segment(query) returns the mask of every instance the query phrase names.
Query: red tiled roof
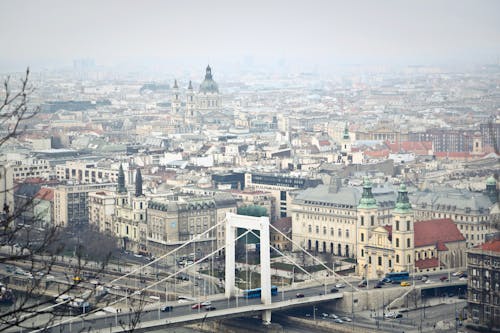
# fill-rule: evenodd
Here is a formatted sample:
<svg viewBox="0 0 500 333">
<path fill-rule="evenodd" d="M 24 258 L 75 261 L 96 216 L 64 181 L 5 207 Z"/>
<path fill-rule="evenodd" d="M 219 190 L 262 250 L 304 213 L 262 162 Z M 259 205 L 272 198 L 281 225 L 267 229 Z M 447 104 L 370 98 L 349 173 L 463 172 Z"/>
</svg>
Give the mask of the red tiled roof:
<svg viewBox="0 0 500 333">
<path fill-rule="evenodd" d="M 438 242 L 436 247 L 437 249 L 437 251 L 448 251 L 448 247 L 443 243 L 442 242 Z"/>
<path fill-rule="evenodd" d="M 54 196 L 54 190 L 50 188 L 41 188 L 37 193 L 35 196 L 35 198 L 43 200 L 52 201 Z"/>
<path fill-rule="evenodd" d="M 436 219 L 434 220 L 414 222 L 414 237 L 415 247 L 419 247 L 431 245 L 435 245 L 441 243 L 444 245 L 451 242 L 464 241 L 465 239 L 452 219 Z"/>
<path fill-rule="evenodd" d="M 427 155 L 430 150 L 432 150 L 432 142 L 428 141 L 419 142 L 417 141 L 404 141 L 400 142 L 396 142 L 392 143 L 387 141 L 386 144 L 390 150 L 394 153 L 401 152 L 412 152 L 418 155 Z"/>
<path fill-rule="evenodd" d="M 286 234 L 290 232 L 292 227 L 292 218 L 290 217 L 285 217 L 277 220 L 273 223 L 272 224 L 273 226 L 282 232 Z"/>
<path fill-rule="evenodd" d="M 478 247 L 481 249 L 487 251 L 500 252 L 500 239 L 495 239 L 490 241 L 488 241 Z"/>
<path fill-rule="evenodd" d="M 375 151 L 370 151 L 368 150 L 364 151 L 364 155 L 365 155 L 372 158 L 383 158 L 388 157 L 390 151 L 387 149 L 383 149 L 385 150 Z"/>
<path fill-rule="evenodd" d="M 425 258 L 427 259 L 423 259 L 415 261 L 415 266 L 420 269 L 425 269 L 437 267 L 439 266 L 439 259 L 437 258 Z"/>
<path fill-rule="evenodd" d="M 320 140 L 319 143 L 320 146 L 329 146 L 330 144 L 331 143 L 327 140 Z"/>
</svg>

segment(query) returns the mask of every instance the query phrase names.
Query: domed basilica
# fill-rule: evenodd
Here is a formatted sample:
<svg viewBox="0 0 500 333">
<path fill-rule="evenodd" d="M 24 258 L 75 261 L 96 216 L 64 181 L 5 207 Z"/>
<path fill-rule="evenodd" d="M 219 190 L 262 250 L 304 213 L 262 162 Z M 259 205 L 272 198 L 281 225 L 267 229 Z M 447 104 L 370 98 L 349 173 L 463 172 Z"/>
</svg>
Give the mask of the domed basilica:
<svg viewBox="0 0 500 333">
<path fill-rule="evenodd" d="M 211 68 L 208 64 L 206 68 L 206 72 L 204 80 L 200 85 L 198 93 L 195 93 L 191 81 L 189 81 L 186 94 L 185 108 L 184 112 L 180 109 L 182 104 L 177 80 L 175 80 L 172 92 L 172 100 L 171 104 L 173 113 L 178 114 L 184 113 L 184 122 L 188 124 L 194 123 L 205 115 L 212 112 L 221 110 L 221 102 L 222 102 L 217 83 L 214 80 L 212 74 Z"/>
</svg>

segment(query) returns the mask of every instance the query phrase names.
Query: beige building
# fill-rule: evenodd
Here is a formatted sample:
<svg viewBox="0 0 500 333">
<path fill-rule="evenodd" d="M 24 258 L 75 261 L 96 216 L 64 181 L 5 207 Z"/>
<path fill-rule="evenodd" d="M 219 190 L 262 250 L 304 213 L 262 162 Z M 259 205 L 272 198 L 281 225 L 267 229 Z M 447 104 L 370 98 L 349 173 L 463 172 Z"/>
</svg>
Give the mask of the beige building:
<svg viewBox="0 0 500 333">
<path fill-rule="evenodd" d="M 332 180 L 330 185 L 319 185 L 313 188 L 309 188 L 299 193 L 292 202 L 292 235 L 293 241 L 308 250 L 355 258 L 357 252 L 358 216 L 358 204 L 361 198 L 361 192 L 358 188 L 343 186 L 341 180 L 337 178 Z M 381 224 L 390 220 L 391 210 L 394 206 L 395 198 L 394 192 L 391 188 L 383 187 L 378 187 L 375 195 L 380 203 L 373 211 L 374 221 Z M 299 250 L 294 245 L 293 251 Z"/>
<path fill-rule="evenodd" d="M 88 194 L 103 189 L 112 189 L 117 184 L 107 183 L 102 184 L 69 185 L 58 185 L 54 190 L 54 223 L 56 226 L 67 227 L 81 227 L 87 225 L 89 221 Z"/>
<path fill-rule="evenodd" d="M 99 166 L 96 162 L 69 161 L 64 164 L 56 166 L 56 176 L 59 181 L 71 180 L 86 184 L 95 183 L 117 182 L 118 180 L 119 169 L 111 166 Z M 125 177 L 127 183 L 132 183 L 131 180 L 133 176 L 133 172 L 126 172 Z"/>
<path fill-rule="evenodd" d="M 396 205 L 393 211 L 392 223 L 387 225 L 379 224 L 376 217 L 377 202 L 371 193 L 371 183 L 366 179 L 363 186 L 364 191 L 358 207 L 358 220 L 359 224 L 357 270 L 358 274 L 369 279 L 381 278 L 388 272 L 424 272 L 463 267 L 465 262 L 463 256 L 466 249 L 465 239 L 451 219 L 432 220 L 415 222 L 413 212 L 405 185 L 401 185 L 398 194 Z"/>
<path fill-rule="evenodd" d="M 115 191 L 107 190 L 101 190 L 97 191 L 88 193 L 89 220 L 89 224 L 96 227 L 100 232 L 105 233 L 107 232 L 112 233 L 114 232 L 113 223 L 113 218 L 115 213 L 116 193 Z"/>
</svg>

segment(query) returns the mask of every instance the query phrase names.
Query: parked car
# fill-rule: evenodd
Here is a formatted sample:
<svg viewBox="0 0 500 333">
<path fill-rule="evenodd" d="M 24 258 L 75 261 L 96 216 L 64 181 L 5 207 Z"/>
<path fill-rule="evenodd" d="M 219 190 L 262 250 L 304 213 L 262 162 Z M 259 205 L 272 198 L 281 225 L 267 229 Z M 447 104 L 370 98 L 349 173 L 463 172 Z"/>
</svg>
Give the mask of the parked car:
<svg viewBox="0 0 500 333">
<path fill-rule="evenodd" d="M 331 313 L 333 314 L 330 314 L 330 318 L 334 319 L 338 319 L 339 317 L 335 314 Z"/>
<path fill-rule="evenodd" d="M 331 288 L 330 292 L 332 293 L 336 293 L 339 292 L 339 289 L 335 288 Z"/>
<path fill-rule="evenodd" d="M 447 276 L 441 276 L 440 279 L 441 282 L 445 282 L 449 281 Z"/>
<path fill-rule="evenodd" d="M 169 312 L 173 311 L 173 307 L 171 306 L 165 306 L 161 308 L 161 311 L 164 312 Z"/>
<path fill-rule="evenodd" d="M 422 281 L 425 282 L 429 279 L 428 275 L 423 275 L 422 277 Z"/>
<path fill-rule="evenodd" d="M 333 320 L 335 321 L 333 322 L 341 324 L 344 322 L 342 319 L 338 318 Z"/>
<path fill-rule="evenodd" d="M 208 306 L 212 304 L 211 301 L 205 301 L 201 303 L 201 306 Z"/>
<path fill-rule="evenodd" d="M 352 319 L 348 317 L 342 317 L 341 319 L 345 322 L 352 322 Z"/>
<path fill-rule="evenodd" d="M 296 296 L 296 298 L 303 298 L 304 296 L 304 294 L 302 293 L 297 293 Z"/>
<path fill-rule="evenodd" d="M 455 272 L 451 275 L 455 276 L 459 276 L 463 274 L 465 272 L 459 271 Z"/>
<path fill-rule="evenodd" d="M 400 284 L 401 286 L 406 287 L 412 285 L 407 281 L 402 281 Z"/>
<path fill-rule="evenodd" d="M 204 306 L 200 303 L 197 303 L 191 306 L 193 307 L 190 308 L 194 309 L 198 309 L 203 307 Z"/>
<path fill-rule="evenodd" d="M 362 288 L 367 286 L 367 282 L 366 280 L 362 280 L 358 285 L 358 287 L 361 287 Z"/>
<path fill-rule="evenodd" d="M 215 307 L 211 305 L 206 307 L 205 308 L 206 311 L 211 311 L 216 310 L 216 307 Z"/>
<path fill-rule="evenodd" d="M 321 317 L 326 318 L 328 318 L 329 317 L 328 313 L 321 313 Z"/>
<path fill-rule="evenodd" d="M 345 284 L 341 283 L 338 283 L 334 286 L 337 288 L 345 288 Z"/>
<path fill-rule="evenodd" d="M 375 288 L 382 288 L 384 284 L 385 283 L 379 282 L 375 285 L 374 289 Z"/>
</svg>

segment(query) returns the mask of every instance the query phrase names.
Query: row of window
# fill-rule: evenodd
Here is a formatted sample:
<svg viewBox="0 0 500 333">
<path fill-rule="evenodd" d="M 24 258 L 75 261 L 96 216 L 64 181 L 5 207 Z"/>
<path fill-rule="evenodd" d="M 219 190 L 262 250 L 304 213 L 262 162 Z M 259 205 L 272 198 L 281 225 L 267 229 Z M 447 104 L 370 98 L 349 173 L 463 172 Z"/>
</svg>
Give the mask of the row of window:
<svg viewBox="0 0 500 333">
<path fill-rule="evenodd" d="M 345 229 L 345 237 L 348 238 L 349 238 L 349 229 Z M 315 226 L 316 235 L 317 233 L 318 235 L 320 231 L 320 227 L 319 226 Z M 342 229 L 339 228 L 338 231 L 338 237 L 342 237 Z M 310 223 L 308 226 L 308 232 L 311 233 L 312 233 L 312 226 Z M 323 227 L 323 235 L 326 235 L 327 233 L 327 227 Z M 330 235 L 333 236 L 334 236 L 334 228 L 330 228 Z"/>
</svg>

